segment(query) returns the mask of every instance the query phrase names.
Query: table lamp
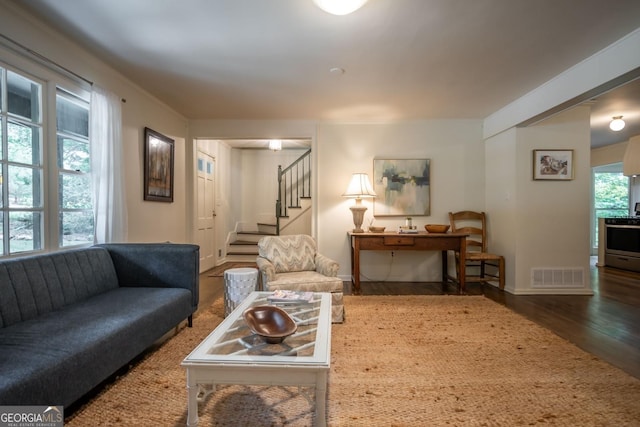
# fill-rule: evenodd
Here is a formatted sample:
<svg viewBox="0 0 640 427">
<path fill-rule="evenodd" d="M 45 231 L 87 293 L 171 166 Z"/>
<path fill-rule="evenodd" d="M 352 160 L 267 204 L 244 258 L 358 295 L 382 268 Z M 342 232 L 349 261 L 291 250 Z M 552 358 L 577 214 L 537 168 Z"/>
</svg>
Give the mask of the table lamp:
<svg viewBox="0 0 640 427">
<path fill-rule="evenodd" d="M 362 198 L 372 198 L 377 197 L 370 183 L 368 175 L 365 173 L 354 173 L 346 191 L 342 196 L 350 198 L 355 198 L 355 205 L 349 208 L 352 212 L 354 225 L 355 227 L 353 230 L 354 233 L 361 233 L 365 231 L 361 228 L 364 218 L 364 214 L 367 209 L 362 203 Z"/>
</svg>

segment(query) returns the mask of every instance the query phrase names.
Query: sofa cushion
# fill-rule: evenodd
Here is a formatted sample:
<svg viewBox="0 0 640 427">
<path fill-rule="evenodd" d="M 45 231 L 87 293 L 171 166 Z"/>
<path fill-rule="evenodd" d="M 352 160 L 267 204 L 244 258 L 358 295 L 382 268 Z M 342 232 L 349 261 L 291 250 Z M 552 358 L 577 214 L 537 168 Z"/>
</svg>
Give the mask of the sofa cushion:
<svg viewBox="0 0 640 427">
<path fill-rule="evenodd" d="M 91 247 L 93 248 L 80 249 L 3 261 L 0 266 L 0 329 L 22 321 L 25 321 L 85 299 L 89 297 L 118 287 L 118 279 L 107 249 Z"/>
<path fill-rule="evenodd" d="M 268 259 L 275 267 L 276 273 L 280 273 L 300 271 L 312 271 L 316 270 L 315 259 L 317 249 L 315 241 L 311 236 L 305 235 L 287 235 L 285 236 L 269 236 L 261 238 L 258 245 L 259 256 Z"/>
<path fill-rule="evenodd" d="M 191 314 L 191 294 L 188 290 L 179 288 L 140 288 L 131 287 L 114 289 L 33 319 L 0 329 L 0 376 L 4 385 L 0 388 L 0 405 L 32 404 L 69 406 L 79 395 L 85 394 L 151 345 L 157 340 Z"/>
<path fill-rule="evenodd" d="M 265 290 L 269 291 L 280 290 L 307 291 L 320 292 L 343 292 L 343 283 L 341 279 L 336 277 L 328 277 L 313 271 L 303 271 L 301 272 L 296 272 L 280 274 L 276 274 L 275 280 L 267 282 Z"/>
</svg>

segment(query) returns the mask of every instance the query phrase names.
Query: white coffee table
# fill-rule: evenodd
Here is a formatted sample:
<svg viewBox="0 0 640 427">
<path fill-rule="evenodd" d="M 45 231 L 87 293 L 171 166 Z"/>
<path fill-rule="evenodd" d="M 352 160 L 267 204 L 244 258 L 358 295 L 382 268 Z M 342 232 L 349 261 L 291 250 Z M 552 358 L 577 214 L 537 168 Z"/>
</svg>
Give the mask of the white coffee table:
<svg viewBox="0 0 640 427">
<path fill-rule="evenodd" d="M 242 314 L 248 307 L 272 304 L 266 299 L 272 292 L 253 292 L 206 338 L 183 360 L 182 365 L 187 371 L 188 411 L 187 426 L 196 426 L 198 422 L 198 400 L 215 391 L 217 384 L 273 385 L 306 387 L 315 389 L 316 425 L 326 426 L 326 400 L 328 376 L 330 365 L 331 320 L 331 293 L 315 293 L 312 303 L 275 303 L 280 307 L 286 310 L 296 322 L 298 326 L 296 333 L 286 338 L 282 344 L 267 344 L 259 337 L 253 335 L 246 325 Z"/>
</svg>

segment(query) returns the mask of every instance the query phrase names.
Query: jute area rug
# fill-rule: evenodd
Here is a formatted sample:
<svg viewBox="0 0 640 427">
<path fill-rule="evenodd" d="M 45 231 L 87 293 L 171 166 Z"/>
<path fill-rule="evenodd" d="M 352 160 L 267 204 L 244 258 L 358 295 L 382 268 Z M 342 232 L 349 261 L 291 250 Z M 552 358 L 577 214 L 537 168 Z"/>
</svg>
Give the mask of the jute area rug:
<svg viewBox="0 0 640 427">
<path fill-rule="evenodd" d="M 502 306 L 481 296 L 345 296 L 346 323 L 333 326 L 328 402 L 328 425 L 333 426 L 518 426 L 543 425 L 568 426 L 640 426 L 640 381 L 596 358 Z M 65 426 L 184 426 L 186 422 L 186 378 L 179 362 L 222 320 L 223 302 L 219 300 L 195 319 L 193 328 L 185 328 L 138 364 L 65 422 Z M 314 423 L 313 405 L 295 388 L 244 386 L 222 386 L 199 405 L 200 426 L 308 426 Z"/>
</svg>

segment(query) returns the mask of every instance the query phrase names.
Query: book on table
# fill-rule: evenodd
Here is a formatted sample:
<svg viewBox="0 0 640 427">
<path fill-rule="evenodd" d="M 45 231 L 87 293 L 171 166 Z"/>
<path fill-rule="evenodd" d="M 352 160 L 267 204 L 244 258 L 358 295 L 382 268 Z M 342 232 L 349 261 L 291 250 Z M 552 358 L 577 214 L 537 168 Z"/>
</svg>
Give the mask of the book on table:
<svg viewBox="0 0 640 427">
<path fill-rule="evenodd" d="M 274 293 L 266 298 L 271 302 L 286 303 L 308 303 L 312 302 L 313 298 L 313 292 L 298 291 L 284 290 L 277 290 L 273 292 Z"/>
</svg>

